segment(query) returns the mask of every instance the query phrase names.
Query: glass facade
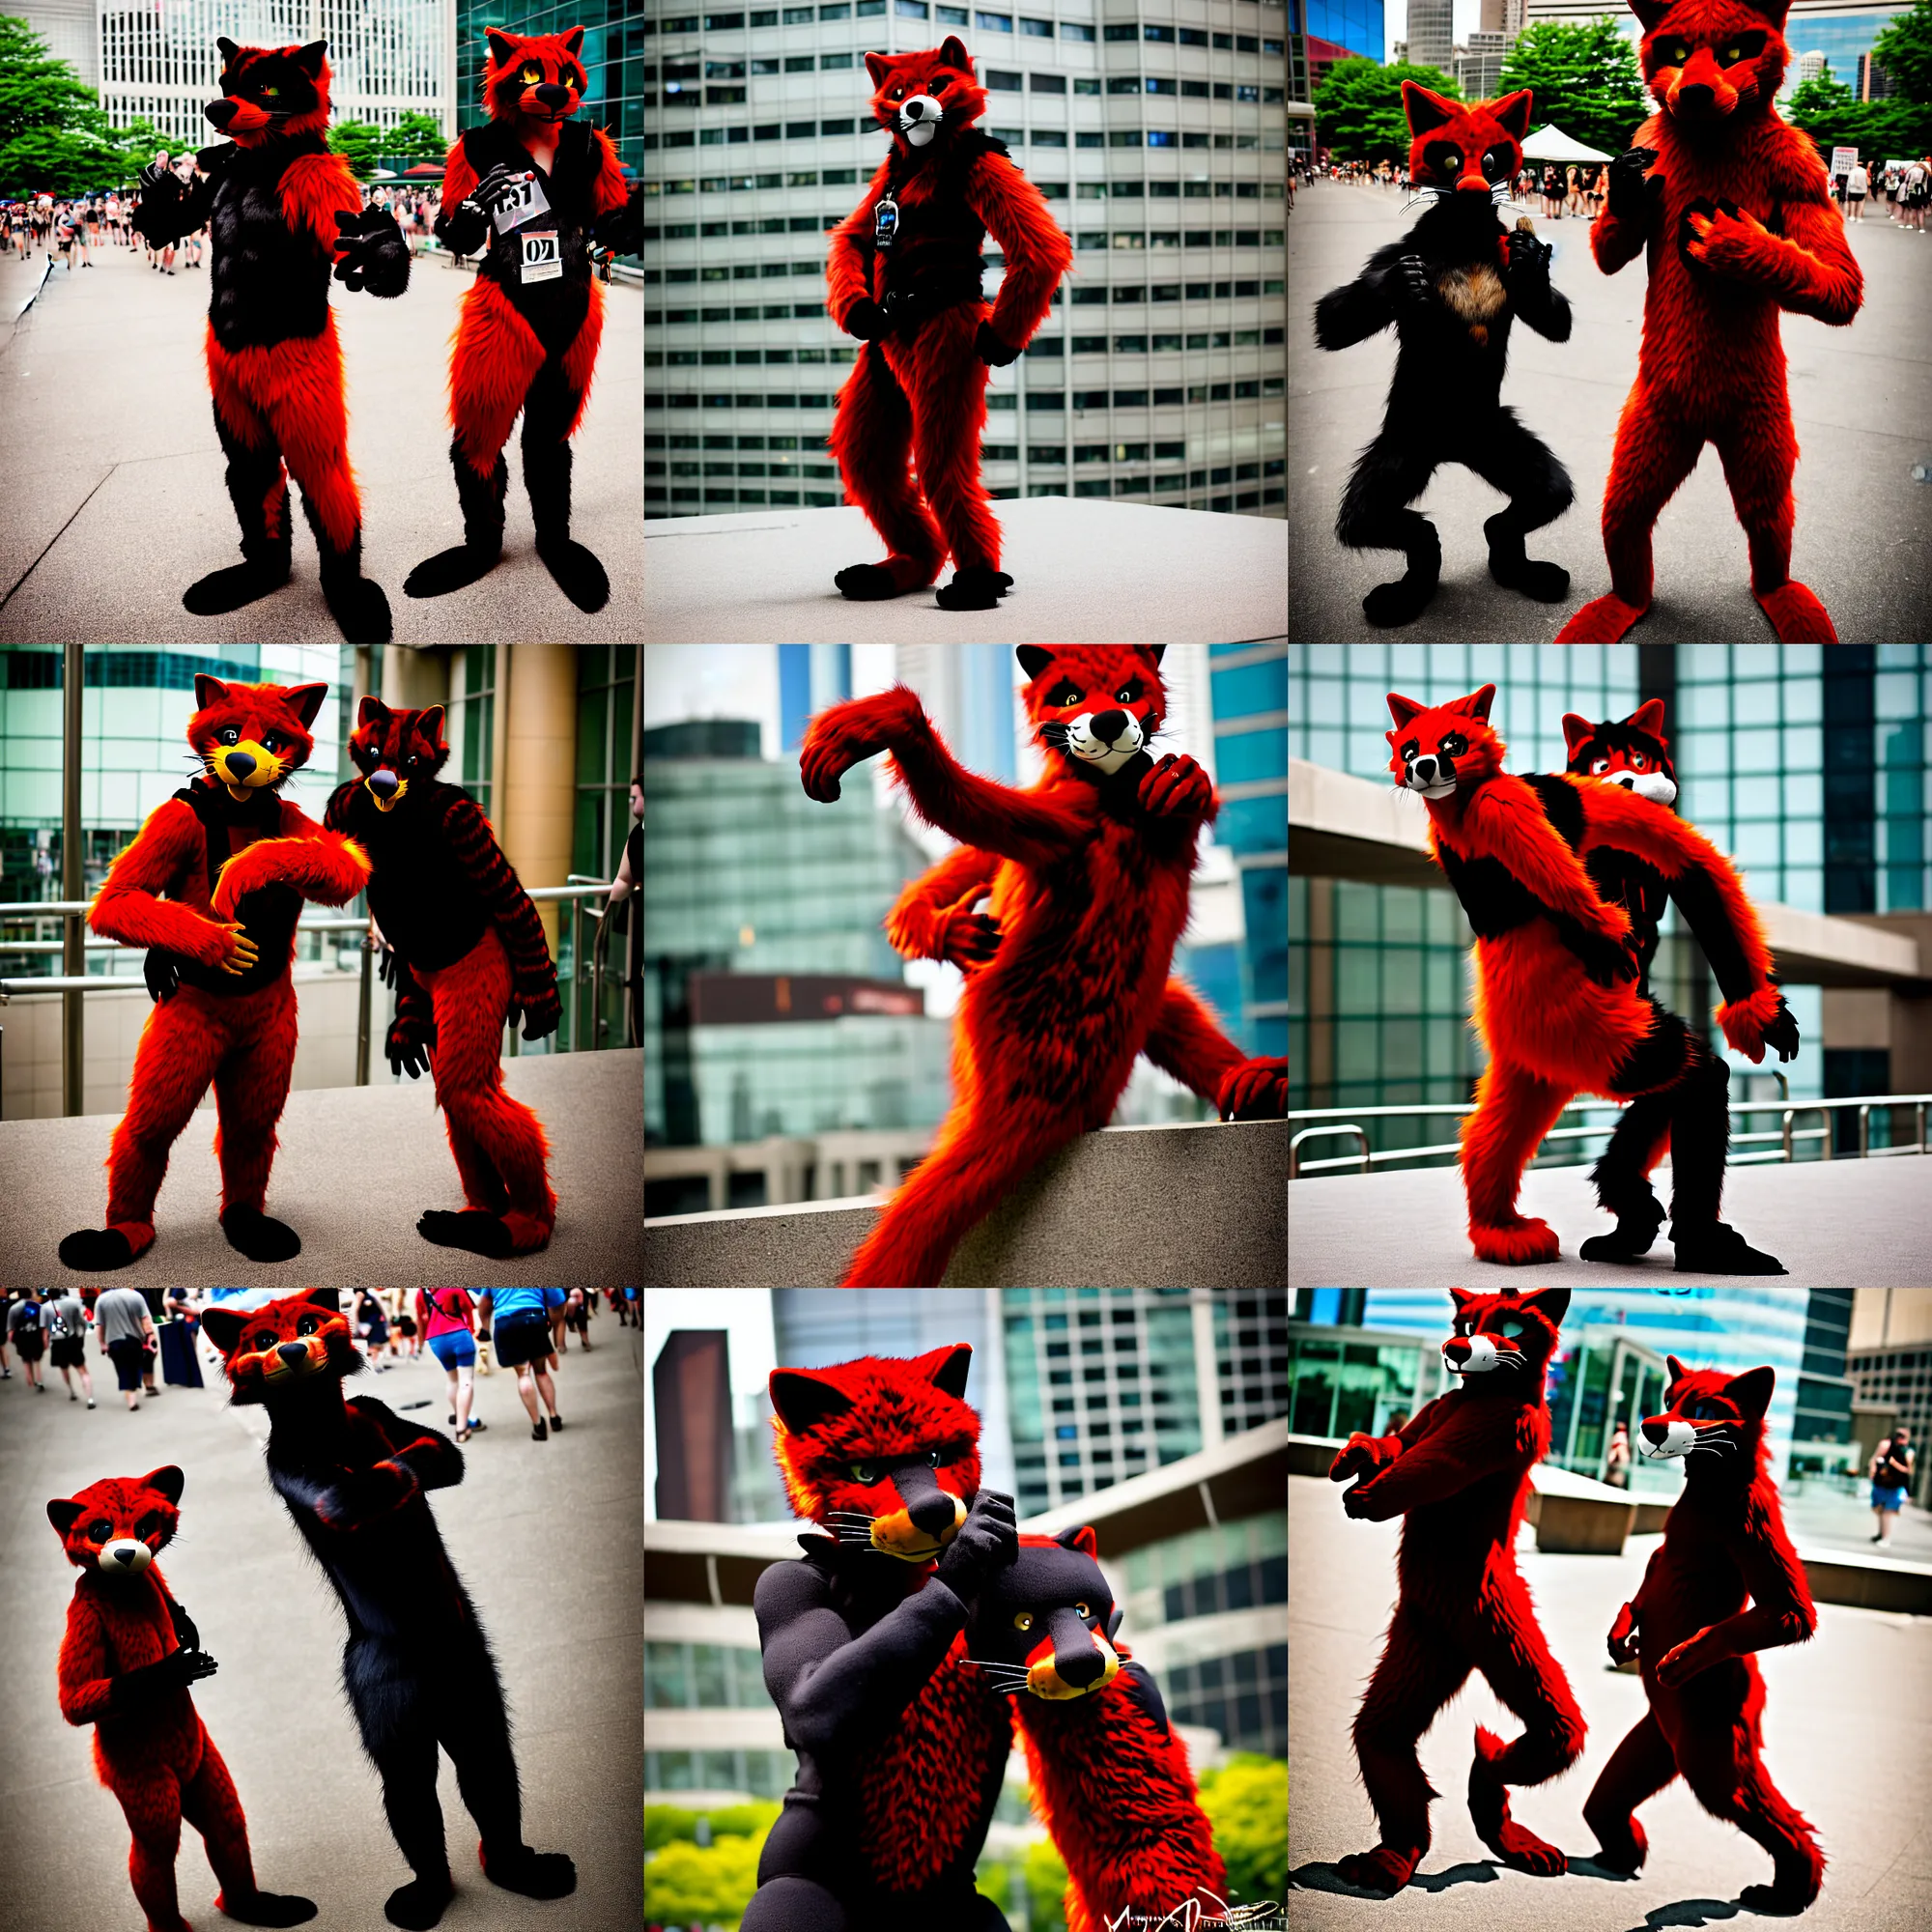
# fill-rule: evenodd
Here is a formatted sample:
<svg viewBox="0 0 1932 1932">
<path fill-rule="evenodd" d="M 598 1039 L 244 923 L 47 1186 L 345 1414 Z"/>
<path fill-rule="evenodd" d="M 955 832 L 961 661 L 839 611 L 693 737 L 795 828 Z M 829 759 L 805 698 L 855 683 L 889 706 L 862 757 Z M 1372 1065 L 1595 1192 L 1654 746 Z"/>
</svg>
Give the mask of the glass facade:
<svg viewBox="0 0 1932 1932">
<path fill-rule="evenodd" d="M 1279 1056 L 1289 1053 L 1288 871 L 1287 867 L 1288 646 L 1222 644 L 1208 646 L 1215 769 L 1221 808 L 1213 828 L 1215 840 L 1233 850 L 1241 882 L 1245 937 L 1238 960 L 1240 999 L 1239 1038 L 1251 1054 Z"/>
<path fill-rule="evenodd" d="M 1839 1466 L 1852 1437 L 1851 1406 L 1857 1382 L 1847 1374 L 1847 1353 L 1855 1297 L 1853 1289 L 1810 1289 L 1794 1435 L 1793 1466 Z M 1807 1458 L 1803 1445 L 1817 1445 Z"/>
<path fill-rule="evenodd" d="M 456 0 L 454 100 L 458 127 L 472 126 L 486 117 L 481 101 L 487 30 L 494 28 L 522 36 L 562 34 L 579 25 L 586 30 L 581 54 L 588 85 L 576 118 L 606 131 L 624 164 L 635 172 L 643 156 L 648 68 L 643 58 L 649 26 L 645 18 L 645 0 L 560 0 L 554 5 L 528 4 L 528 0 Z"/>
<path fill-rule="evenodd" d="M 1381 0 L 1306 0 L 1306 33 L 1349 49 L 1350 53 L 1381 63 L 1384 57 L 1385 40 L 1384 7 Z"/>
<path fill-rule="evenodd" d="M 1291 1432 L 1299 1435 L 1343 1438 L 1355 1432 L 1378 1435 L 1392 1433 L 1441 1391 L 1444 1377 L 1436 1345 L 1414 1338 L 1382 1338 L 1367 1335 L 1360 1328 L 1296 1324 L 1288 1330 Z"/>
<path fill-rule="evenodd" d="M 1921 1502 L 1932 1491 L 1927 1475 L 1927 1437 L 1932 1432 L 1932 1350 L 1919 1342 L 1863 1350 L 1850 1356 L 1847 1365 L 1856 1384 L 1856 1399 L 1861 1403 L 1878 1403 L 1895 1409 L 1897 1421 L 1910 1429 L 1916 1453 L 1916 1495 Z"/>
<path fill-rule="evenodd" d="M 1289 1355 L 1286 1344 L 1287 1308 L 1285 1291 L 1253 1295 L 1216 1298 L 1213 1308 L 1214 1358 L 1223 1431 L 1229 1435 L 1241 1433 L 1287 1414 L 1289 1402 Z"/>
<path fill-rule="evenodd" d="M 1785 83 L 1778 93 L 1781 101 L 1797 87 L 1799 64 L 1806 55 L 1822 54 L 1833 80 L 1860 91 L 1861 57 L 1868 54 L 1877 37 L 1899 15 L 1912 11 L 1906 4 L 1840 14 L 1795 14 L 1785 24 L 1784 36 L 1793 55 Z"/>
</svg>

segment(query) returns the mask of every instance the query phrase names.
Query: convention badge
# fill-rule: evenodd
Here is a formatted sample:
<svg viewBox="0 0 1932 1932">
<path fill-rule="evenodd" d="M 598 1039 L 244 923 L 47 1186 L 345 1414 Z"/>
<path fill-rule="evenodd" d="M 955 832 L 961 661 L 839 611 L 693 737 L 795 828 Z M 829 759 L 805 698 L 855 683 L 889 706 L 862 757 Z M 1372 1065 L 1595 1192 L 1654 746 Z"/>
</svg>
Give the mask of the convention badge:
<svg viewBox="0 0 1932 1932">
<path fill-rule="evenodd" d="M 875 206 L 875 247 L 882 249 L 890 248 L 895 237 L 899 221 L 899 206 L 889 191 L 880 197 Z"/>
<path fill-rule="evenodd" d="M 493 218 L 497 232 L 504 235 L 550 212 L 550 204 L 533 171 L 525 171 L 520 178 L 513 179 L 504 196 L 497 205 Z"/>
<path fill-rule="evenodd" d="M 560 278 L 563 272 L 559 249 L 560 238 L 556 230 L 526 231 L 520 238 L 522 246 L 521 280 L 526 285 Z"/>
</svg>

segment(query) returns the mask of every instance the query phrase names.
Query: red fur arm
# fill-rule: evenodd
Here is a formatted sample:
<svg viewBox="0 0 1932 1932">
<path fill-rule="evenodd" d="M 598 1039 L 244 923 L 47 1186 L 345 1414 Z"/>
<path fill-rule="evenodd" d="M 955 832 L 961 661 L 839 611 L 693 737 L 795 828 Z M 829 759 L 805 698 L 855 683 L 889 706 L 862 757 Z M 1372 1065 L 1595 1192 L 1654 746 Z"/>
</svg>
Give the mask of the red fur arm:
<svg viewBox="0 0 1932 1932">
<path fill-rule="evenodd" d="M 283 213 L 292 229 L 308 229 L 325 254 L 332 257 L 337 243 L 336 213 L 360 213 L 363 199 L 347 159 L 338 154 L 299 156 L 290 162 L 279 183 Z"/>
<path fill-rule="evenodd" d="M 1180 1740 L 1150 1709 L 1133 1681 L 1131 1665 L 1103 1690 L 1064 1703 L 1021 1695 L 1015 1699 L 1035 1807 L 1067 1865 L 1073 1902 L 1094 1928 L 1127 1922 L 1191 1922 L 1182 1908 L 1193 1899 L 1211 1917 L 1226 1894 L 1226 1879 Z"/>
<path fill-rule="evenodd" d="M 1170 979 L 1143 1051 L 1151 1062 L 1208 1099 L 1218 1101 L 1221 1080 L 1231 1067 L 1241 1064 L 1245 1056 L 1221 1031 L 1208 1009 L 1184 982 Z"/>
<path fill-rule="evenodd" d="M 988 152 L 976 162 L 965 186 L 966 200 L 1000 245 L 1005 259 L 1005 274 L 988 322 L 995 334 L 1009 348 L 1023 349 L 1049 311 L 1052 293 L 1072 263 L 1071 243 L 1056 222 L 1037 186 L 1005 157 Z"/>
<path fill-rule="evenodd" d="M 116 859 L 89 913 L 89 924 L 97 934 L 130 946 L 167 949 L 210 966 L 220 964 L 234 949 L 231 936 L 192 905 L 161 897 L 162 893 L 182 894 L 205 860 L 204 835 L 193 810 L 185 803 L 171 798 L 152 813 L 133 842 Z"/>
<path fill-rule="evenodd" d="M 1810 191 L 1781 209 L 1783 235 L 1774 233 L 1747 209 L 1691 215 L 1693 235 L 1687 252 L 1714 273 L 1761 288 L 1782 307 L 1838 327 L 1851 323 L 1862 301 L 1862 273 L 1847 243 L 1841 216 L 1827 195 L 1822 173 Z"/>
<path fill-rule="evenodd" d="M 275 883 L 290 886 L 311 901 L 342 906 L 365 887 L 372 869 L 366 851 L 355 839 L 316 826 L 291 803 L 283 801 L 281 837 L 256 840 L 222 866 L 212 901 L 216 918 L 233 921 L 240 898 L 247 893 Z"/>
<path fill-rule="evenodd" d="M 593 214 L 599 217 L 624 206 L 629 196 L 629 189 L 614 146 L 602 128 L 592 128 L 592 143 L 599 170 L 592 186 Z"/>
<path fill-rule="evenodd" d="M 988 890 L 1001 862 L 999 855 L 961 845 L 946 856 L 940 863 L 905 887 L 886 919 L 886 932 L 895 949 L 907 958 L 947 959 L 948 930 L 956 915 L 966 914 Z"/>
<path fill-rule="evenodd" d="M 467 156 L 463 143 L 459 138 L 448 150 L 440 200 L 443 208 L 452 208 L 469 194 L 475 185 L 478 178 Z"/>
<path fill-rule="evenodd" d="M 889 162 L 882 161 L 859 205 L 833 232 L 827 263 L 828 313 L 842 330 L 853 303 L 871 297 L 870 266 L 872 259 L 871 242 L 874 231 L 874 208 L 888 179 Z"/>
<path fill-rule="evenodd" d="M 1631 930 L 1628 915 L 1621 906 L 1607 905 L 1600 898 L 1582 862 L 1551 825 L 1535 791 L 1520 780 L 1505 773 L 1479 786 L 1464 809 L 1463 823 L 1446 841 L 1461 852 L 1495 858 L 1540 900 L 1592 931 L 1619 940 Z"/>
<path fill-rule="evenodd" d="M 1757 1651 L 1807 1640 L 1815 1632 L 1817 1617 L 1804 1568 L 1790 1543 L 1775 1503 L 1754 1492 L 1747 1502 L 1741 1535 L 1732 1541 L 1731 1551 L 1752 1600 L 1747 1607 L 1700 1631 L 1658 1661 L 1659 1681 L 1673 1689 L 1712 1666 Z"/>
<path fill-rule="evenodd" d="M 1473 1453 L 1465 1442 L 1446 1451 L 1437 1444 L 1426 1441 L 1410 1446 L 1395 1463 L 1343 1493 L 1345 1513 L 1358 1520 L 1383 1521 L 1426 1504 L 1443 1501 L 1461 1492 L 1476 1480 L 1506 1467 L 1511 1458 L 1500 1444 L 1493 1453 Z"/>
<path fill-rule="evenodd" d="M 79 1726 L 97 1721 L 110 1712 L 113 1688 L 104 1640 L 95 1607 L 77 1593 L 70 1603 L 66 1634 L 57 1666 L 61 1714 L 70 1724 Z"/>
<path fill-rule="evenodd" d="M 454 858 L 489 909 L 511 964 L 513 982 L 519 992 L 554 990 L 554 971 L 539 916 L 497 842 L 487 819 L 473 802 L 464 798 L 452 803 L 443 825 Z"/>
</svg>

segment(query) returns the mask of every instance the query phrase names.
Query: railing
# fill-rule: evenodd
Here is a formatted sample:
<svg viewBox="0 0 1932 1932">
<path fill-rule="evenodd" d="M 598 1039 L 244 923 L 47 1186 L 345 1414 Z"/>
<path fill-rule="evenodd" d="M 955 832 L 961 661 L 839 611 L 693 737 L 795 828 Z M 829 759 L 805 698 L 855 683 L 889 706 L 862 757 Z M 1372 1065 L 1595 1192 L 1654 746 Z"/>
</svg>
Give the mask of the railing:
<svg viewBox="0 0 1932 1932">
<path fill-rule="evenodd" d="M 594 898 L 607 898 L 612 884 L 571 873 L 565 886 L 525 889 L 531 901 L 569 902 L 571 910 L 572 965 L 567 984 L 559 989 L 570 1019 L 568 1050 L 581 1050 L 582 990 L 584 980 L 584 917 L 598 922 L 598 938 L 590 950 L 591 1046 L 596 1046 L 601 1025 L 605 920 L 608 910 L 585 903 Z M 366 916 L 300 920 L 297 933 L 361 933 L 355 1085 L 369 1085 L 374 949 Z M 93 902 L 89 900 L 0 902 L 0 925 L 59 919 L 68 935 L 60 940 L 0 941 L 0 952 L 69 952 L 74 946 L 74 937 Z M 0 1007 L 14 997 L 49 993 L 77 995 L 143 986 L 133 975 L 83 974 L 0 978 Z M 82 1020 L 79 999 L 64 1001 L 64 1058 L 71 1068 L 79 1065 Z M 82 939 L 79 951 L 142 955 L 148 950 L 112 941 Z M 81 1112 L 77 1078 L 68 1080 L 64 1111 L 71 1116 Z M 508 1053 L 514 1058 L 521 1048 L 518 1028 L 508 1028 Z M 632 1029 L 628 1000 L 624 1027 L 628 1042 Z"/>
<path fill-rule="evenodd" d="M 1792 1162 L 1797 1142 L 1819 1140 L 1821 1159 L 1833 1158 L 1832 1114 L 1857 1109 L 1859 1158 L 1927 1152 L 1927 1122 L 1932 1094 L 1859 1096 L 1793 1101 L 1784 1076 L 1774 1072 L 1781 1091 L 1777 1099 L 1729 1101 L 1733 1114 L 1776 1113 L 1781 1117 L 1777 1128 L 1731 1135 L 1733 1149 L 1752 1143 L 1776 1143 L 1760 1151 L 1731 1154 L 1731 1165 L 1771 1161 Z M 1371 1107 L 1291 1110 L 1290 1122 L 1307 1122 L 1291 1137 L 1289 1162 L 1291 1179 L 1339 1167 L 1368 1173 L 1378 1164 L 1460 1153 L 1460 1142 L 1372 1151 L 1363 1120 L 1398 1117 L 1466 1117 L 1474 1110 L 1468 1102 L 1382 1105 Z M 1870 1115 L 1875 1107 L 1915 1109 L 1918 1136 L 1913 1143 L 1875 1148 L 1870 1145 Z M 1357 1153 L 1304 1162 L 1298 1153 L 1303 1141 L 1331 1136 L 1353 1136 L 1361 1146 Z M 1545 1142 L 1578 1141 L 1611 1134 L 1614 1123 L 1553 1128 L 1543 1137 Z M 1563 1114 L 1602 1111 L 1609 1102 L 1578 1099 L 1564 1107 Z M 1815 1128 L 1794 1128 L 1796 1116 L 1818 1112 L 1824 1122 Z M 1550 1161 L 1547 1166 L 1581 1164 Z"/>
</svg>

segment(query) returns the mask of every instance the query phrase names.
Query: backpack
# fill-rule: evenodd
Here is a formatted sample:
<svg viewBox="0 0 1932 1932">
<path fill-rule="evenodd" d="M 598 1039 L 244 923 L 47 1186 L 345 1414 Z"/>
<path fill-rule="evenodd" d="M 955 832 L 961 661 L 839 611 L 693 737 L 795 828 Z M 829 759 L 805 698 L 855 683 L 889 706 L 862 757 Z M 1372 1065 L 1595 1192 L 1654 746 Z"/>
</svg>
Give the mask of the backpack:
<svg viewBox="0 0 1932 1932">
<path fill-rule="evenodd" d="M 39 1305 L 31 1301 L 21 1303 L 19 1327 L 23 1330 L 38 1330 L 41 1326 L 41 1310 Z"/>
</svg>

